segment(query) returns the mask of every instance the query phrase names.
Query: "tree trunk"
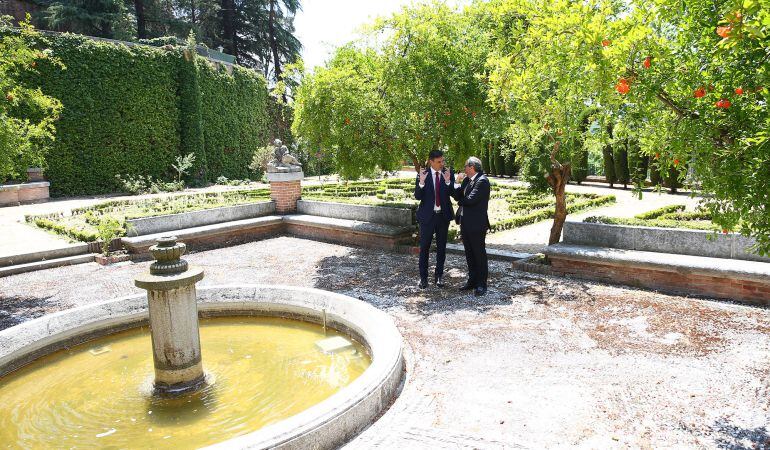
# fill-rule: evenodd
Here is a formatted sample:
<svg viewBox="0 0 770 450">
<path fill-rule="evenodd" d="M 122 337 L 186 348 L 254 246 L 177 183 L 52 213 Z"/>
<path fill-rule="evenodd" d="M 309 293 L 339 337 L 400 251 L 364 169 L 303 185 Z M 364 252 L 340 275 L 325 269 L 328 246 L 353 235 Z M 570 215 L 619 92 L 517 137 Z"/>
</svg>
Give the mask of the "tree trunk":
<svg viewBox="0 0 770 450">
<path fill-rule="evenodd" d="M 136 15 L 137 25 L 137 35 L 138 39 L 147 39 L 146 19 L 144 9 L 144 0 L 134 0 L 135 11 Z"/>
<path fill-rule="evenodd" d="M 237 59 L 237 53 L 235 39 L 235 5 L 233 0 L 221 0 L 220 5 L 222 13 L 222 24 L 224 44 L 225 51 L 229 54 L 235 56 Z"/>
<path fill-rule="evenodd" d="M 275 0 L 270 0 L 269 3 L 270 10 L 269 11 L 268 30 L 271 50 L 272 50 L 274 62 L 274 67 L 275 81 L 280 81 L 282 73 L 277 43 L 275 28 L 275 21 L 276 17 L 275 12 Z"/>
<path fill-rule="evenodd" d="M 546 177 L 548 183 L 551 187 L 554 194 L 556 202 L 554 220 L 550 233 L 548 246 L 560 242 L 563 226 L 567 216 L 566 195 L 565 189 L 570 177 L 571 171 L 571 164 L 567 163 L 563 165 L 554 158 L 561 142 L 556 142 L 551 153 L 551 160 L 552 164 L 550 173 Z"/>
</svg>

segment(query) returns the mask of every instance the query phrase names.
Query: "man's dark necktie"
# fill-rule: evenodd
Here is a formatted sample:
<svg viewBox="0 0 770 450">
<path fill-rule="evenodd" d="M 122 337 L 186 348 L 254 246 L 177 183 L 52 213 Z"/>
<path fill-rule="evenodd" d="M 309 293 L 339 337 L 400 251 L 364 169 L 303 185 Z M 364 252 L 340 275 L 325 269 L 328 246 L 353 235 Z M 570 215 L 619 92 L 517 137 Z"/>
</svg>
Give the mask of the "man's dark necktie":
<svg viewBox="0 0 770 450">
<path fill-rule="evenodd" d="M 440 185 L 440 177 L 439 172 L 436 172 L 435 187 L 435 204 L 436 208 L 441 206 L 440 201 L 439 191 Z"/>
</svg>

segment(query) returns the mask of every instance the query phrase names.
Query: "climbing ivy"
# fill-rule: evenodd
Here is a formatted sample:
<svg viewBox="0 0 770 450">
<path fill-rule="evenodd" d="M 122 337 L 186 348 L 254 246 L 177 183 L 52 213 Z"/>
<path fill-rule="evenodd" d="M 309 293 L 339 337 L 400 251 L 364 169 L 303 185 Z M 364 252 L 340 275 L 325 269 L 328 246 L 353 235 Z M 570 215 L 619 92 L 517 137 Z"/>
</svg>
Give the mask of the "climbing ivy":
<svg viewBox="0 0 770 450">
<path fill-rule="evenodd" d="M 119 189 L 116 176 L 147 176 L 169 180 L 173 178 L 172 164 L 177 156 L 194 153 L 196 162 L 189 177 L 196 181 L 214 181 L 219 175 L 231 178 L 247 178 L 251 152 L 266 142 L 268 125 L 266 109 L 267 88 L 263 77 L 248 69 L 235 67 L 231 74 L 189 51 L 188 46 L 156 47 L 97 41 L 80 35 L 59 34 L 36 36 L 33 46 L 49 49 L 60 65 L 42 59 L 31 82 L 45 94 L 59 100 L 63 106 L 56 127 L 56 136 L 47 157 L 46 176 L 51 183 L 51 195 L 78 195 L 113 192 Z M 0 35 L 17 33 L 11 28 L 0 28 Z"/>
</svg>

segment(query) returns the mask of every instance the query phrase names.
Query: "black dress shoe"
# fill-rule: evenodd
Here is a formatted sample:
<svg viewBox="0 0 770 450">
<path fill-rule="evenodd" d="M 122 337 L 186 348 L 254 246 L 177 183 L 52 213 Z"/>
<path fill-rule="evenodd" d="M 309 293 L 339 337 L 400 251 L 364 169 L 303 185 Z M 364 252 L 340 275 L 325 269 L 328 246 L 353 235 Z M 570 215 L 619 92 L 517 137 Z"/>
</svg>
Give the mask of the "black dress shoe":
<svg viewBox="0 0 770 450">
<path fill-rule="evenodd" d="M 445 286 L 444 282 L 443 281 L 443 277 L 441 276 L 439 276 L 435 278 L 435 284 L 436 286 L 441 288 Z"/>
<path fill-rule="evenodd" d="M 474 295 L 478 297 L 478 296 L 482 296 L 486 294 L 487 290 L 487 288 L 485 287 L 477 287 L 474 292 Z"/>
<path fill-rule="evenodd" d="M 475 289 L 475 286 L 466 282 L 463 286 L 459 288 L 460 291 L 464 291 L 471 290 Z"/>
<path fill-rule="evenodd" d="M 421 279 L 418 286 L 420 289 L 424 289 L 427 288 L 428 284 L 428 283 L 427 279 Z"/>
</svg>

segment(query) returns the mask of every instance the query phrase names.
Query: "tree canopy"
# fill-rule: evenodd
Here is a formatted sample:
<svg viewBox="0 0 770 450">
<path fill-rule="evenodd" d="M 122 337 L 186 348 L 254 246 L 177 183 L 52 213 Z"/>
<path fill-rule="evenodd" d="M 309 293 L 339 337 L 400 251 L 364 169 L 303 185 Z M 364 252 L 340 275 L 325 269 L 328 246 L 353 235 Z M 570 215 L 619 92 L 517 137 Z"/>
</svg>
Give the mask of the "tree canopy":
<svg viewBox="0 0 770 450">
<path fill-rule="evenodd" d="M 134 0 L 130 1 L 116 0 L 37 0 L 41 8 L 35 24 L 41 29 L 72 32 L 99 37 L 124 40 L 150 40 L 163 37 L 174 36 L 183 41 L 193 31 L 197 39 L 211 48 L 223 47 L 224 52 L 234 55 L 239 64 L 260 69 L 268 79 L 281 80 L 282 66 L 296 62 L 302 45 L 294 34 L 294 17 L 301 8 L 300 0 Z"/>
<path fill-rule="evenodd" d="M 296 97 L 293 131 L 308 144 L 334 155 L 340 172 L 346 176 L 356 177 L 369 172 L 375 164 L 383 168 L 394 168 L 404 160 L 418 168 L 424 164 L 430 151 L 439 148 L 448 149 L 449 161 L 455 164 L 481 149 L 483 122 L 494 112 L 486 106 L 485 82 L 478 75 L 484 73 L 485 34 L 468 20 L 458 20 L 453 11 L 442 4 L 407 8 L 391 17 L 379 20 L 371 26 L 362 40 L 340 48 L 326 66 L 304 75 Z"/>
<path fill-rule="evenodd" d="M 454 163 L 491 142 L 505 141 L 513 148 L 534 186 L 547 187 L 545 175 L 553 176 L 555 167 L 569 180 L 572 162 L 584 160 L 587 147 L 606 152 L 608 146 L 623 147 L 629 173 L 622 181 L 642 186 L 649 162 L 655 177 L 687 179 L 725 232 L 732 230 L 757 237 L 760 252 L 770 252 L 770 117 L 766 100 L 770 86 L 770 0 L 588 0 L 582 3 L 565 0 L 480 0 L 458 12 L 438 3 L 408 7 L 391 17 L 375 21 L 365 36 L 339 50 L 327 66 L 305 75 L 297 97 L 294 132 L 310 145 L 334 154 L 340 170 L 352 176 L 363 174 L 371 165 L 406 160 L 419 167 L 430 149 L 446 147 Z"/>
<path fill-rule="evenodd" d="M 46 59 L 55 64 L 59 63 L 47 53 L 31 48 L 27 43 L 36 36 L 33 28 L 26 22 L 21 24 L 21 31 L 16 34 L 0 35 L 0 104 L 0 182 L 18 177 L 29 167 L 43 167 L 44 157 L 54 133 L 54 124 L 62 107 L 57 100 L 43 94 L 39 88 L 31 88 L 24 81 L 29 74 L 35 72 L 38 61 Z M 9 26 L 4 21 L 0 20 L 0 28 Z"/>
</svg>

